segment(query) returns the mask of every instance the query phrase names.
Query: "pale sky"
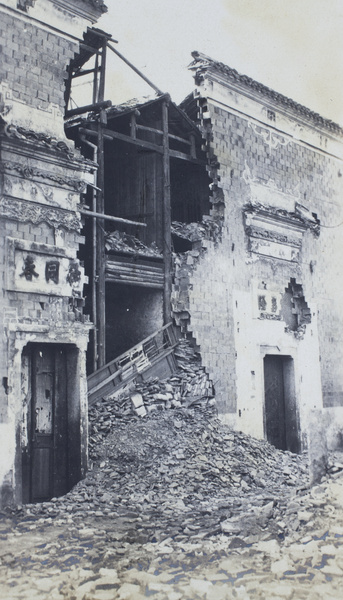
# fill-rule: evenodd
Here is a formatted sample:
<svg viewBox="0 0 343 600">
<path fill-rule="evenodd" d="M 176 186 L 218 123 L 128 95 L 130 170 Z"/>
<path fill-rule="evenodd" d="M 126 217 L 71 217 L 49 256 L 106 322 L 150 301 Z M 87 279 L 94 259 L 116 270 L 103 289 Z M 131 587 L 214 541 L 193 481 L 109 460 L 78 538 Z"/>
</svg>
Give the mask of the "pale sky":
<svg viewBox="0 0 343 600">
<path fill-rule="evenodd" d="M 173 100 L 178 103 L 193 89 L 193 78 L 187 67 L 192 60 L 191 51 L 198 50 L 285 95 L 343 126 L 343 0 L 109 0 L 105 0 L 109 10 L 96 25 L 108 32 L 119 42 L 116 47 L 125 56 L 164 92 L 169 92 Z M 150 94 L 150 89 L 110 52 L 111 58 L 109 66 L 106 96 L 115 103 L 134 97 Z"/>
</svg>

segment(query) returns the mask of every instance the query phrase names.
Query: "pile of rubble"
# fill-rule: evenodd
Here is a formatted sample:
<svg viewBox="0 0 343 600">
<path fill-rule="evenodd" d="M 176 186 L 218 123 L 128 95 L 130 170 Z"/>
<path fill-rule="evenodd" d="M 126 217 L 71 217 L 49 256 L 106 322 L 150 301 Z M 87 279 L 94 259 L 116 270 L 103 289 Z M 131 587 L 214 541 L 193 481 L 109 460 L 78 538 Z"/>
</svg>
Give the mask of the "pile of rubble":
<svg viewBox="0 0 343 600">
<path fill-rule="evenodd" d="M 217 240 L 220 234 L 221 229 L 221 225 L 209 216 L 204 216 L 202 222 L 197 222 L 187 223 L 176 221 L 172 221 L 171 230 L 172 234 L 191 242 L 196 242 L 204 239 L 213 240 Z"/>
<path fill-rule="evenodd" d="M 221 423 L 210 409 L 187 408 L 152 412 L 143 419 L 136 416 L 126 416 L 119 419 L 97 449 L 97 459 L 85 479 L 77 484 L 66 496 L 38 505 L 27 505 L 22 509 L 27 516 L 34 515 L 50 519 L 73 519 L 74 523 L 96 518 L 115 518 L 113 534 L 121 549 L 123 543 L 151 543 L 167 539 L 176 544 L 206 539 L 215 536 L 229 536 L 233 543 L 251 543 L 262 535 L 284 536 L 298 528 L 300 523 L 298 514 L 302 507 L 296 495 L 308 485 L 306 458 L 277 450 L 265 442 L 231 430 Z M 283 519 L 290 507 L 294 513 L 294 518 Z"/>
<path fill-rule="evenodd" d="M 157 257 L 161 258 L 162 254 L 154 242 L 148 246 L 135 237 L 124 232 L 116 230 L 106 235 L 105 245 L 106 251 L 114 251 L 121 252 L 148 257 Z"/>
<path fill-rule="evenodd" d="M 213 386 L 205 370 L 201 365 L 201 358 L 187 339 L 181 339 L 174 353 L 178 367 L 178 371 L 163 381 L 156 377 L 143 381 L 134 383 L 132 387 L 121 394 L 114 397 L 109 396 L 95 403 L 89 410 L 90 433 L 89 440 L 89 452 L 92 459 L 97 458 L 98 446 L 121 418 L 132 415 L 143 417 L 150 413 L 167 409 L 194 408 L 215 410 L 215 401 L 213 395 Z"/>
</svg>

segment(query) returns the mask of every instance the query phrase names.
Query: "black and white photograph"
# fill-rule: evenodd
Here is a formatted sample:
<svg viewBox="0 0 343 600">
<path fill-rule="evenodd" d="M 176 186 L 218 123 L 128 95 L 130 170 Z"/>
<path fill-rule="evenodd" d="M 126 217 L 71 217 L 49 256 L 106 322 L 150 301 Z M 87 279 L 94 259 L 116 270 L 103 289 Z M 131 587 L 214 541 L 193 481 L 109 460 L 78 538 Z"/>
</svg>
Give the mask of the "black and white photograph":
<svg viewBox="0 0 343 600">
<path fill-rule="evenodd" d="M 343 0 L 0 0 L 0 527 L 0 599 L 7 600 L 342 600 L 343 580 Z"/>
</svg>

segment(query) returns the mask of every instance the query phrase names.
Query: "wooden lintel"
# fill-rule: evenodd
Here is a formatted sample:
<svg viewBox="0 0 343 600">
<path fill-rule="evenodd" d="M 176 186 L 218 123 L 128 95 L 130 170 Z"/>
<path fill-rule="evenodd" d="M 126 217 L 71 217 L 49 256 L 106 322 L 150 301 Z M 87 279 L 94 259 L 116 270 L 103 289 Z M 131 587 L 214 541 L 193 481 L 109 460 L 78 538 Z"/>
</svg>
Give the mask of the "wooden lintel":
<svg viewBox="0 0 343 600">
<path fill-rule="evenodd" d="M 136 138 L 107 129 L 104 129 L 103 132 L 106 139 L 118 139 L 125 142 L 130 143 L 134 145 L 152 150 L 161 154 L 163 154 L 163 147 L 153 143 Z M 82 129 L 82 133 L 83 132 L 93 137 L 97 137 L 98 133 L 97 131 L 88 129 Z"/>
</svg>

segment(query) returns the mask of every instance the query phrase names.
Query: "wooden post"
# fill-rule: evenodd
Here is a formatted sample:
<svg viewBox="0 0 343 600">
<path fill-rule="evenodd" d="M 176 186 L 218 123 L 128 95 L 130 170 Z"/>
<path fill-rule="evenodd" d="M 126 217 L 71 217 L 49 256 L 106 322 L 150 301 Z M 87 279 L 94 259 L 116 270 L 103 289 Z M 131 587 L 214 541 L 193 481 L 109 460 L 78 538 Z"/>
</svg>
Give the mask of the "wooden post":
<svg viewBox="0 0 343 600">
<path fill-rule="evenodd" d="M 171 292 L 172 288 L 171 284 L 172 262 L 171 239 L 171 209 L 170 186 L 170 168 L 169 145 L 168 111 L 169 99 L 162 102 L 162 119 L 163 141 L 163 208 L 162 212 L 163 216 L 163 246 L 164 268 L 164 284 L 163 307 L 163 314 L 164 324 L 170 323 L 171 318 Z"/>
<path fill-rule="evenodd" d="M 99 54 L 97 51 L 95 59 L 95 64 L 93 78 L 93 104 L 95 104 L 98 100 L 98 82 L 99 62 Z"/>
<path fill-rule="evenodd" d="M 96 324 L 97 330 L 97 343 L 98 347 L 97 356 L 97 369 L 101 368 L 106 362 L 105 336 L 106 332 L 105 327 L 106 317 L 105 313 L 106 309 L 105 300 L 105 242 L 104 219 L 97 219 L 97 241 L 96 256 L 97 288 L 96 300 L 97 312 L 97 320 Z M 104 189 L 104 146 L 103 125 L 104 115 L 99 114 L 101 117 L 98 126 L 98 164 L 97 187 L 100 188 L 97 194 L 97 213 L 105 214 Z"/>
<path fill-rule="evenodd" d="M 101 59 L 100 78 L 98 93 L 98 102 L 100 102 L 104 100 L 105 90 L 105 84 L 106 62 L 107 42 L 105 41 L 102 47 Z"/>
<path fill-rule="evenodd" d="M 98 359 L 97 324 L 97 225 L 96 220 L 94 217 L 92 220 L 93 252 L 92 253 L 92 321 L 94 325 L 93 334 L 93 372 L 97 370 Z M 92 205 L 93 211 L 96 211 L 96 194 L 95 190 L 92 190 Z"/>
</svg>

